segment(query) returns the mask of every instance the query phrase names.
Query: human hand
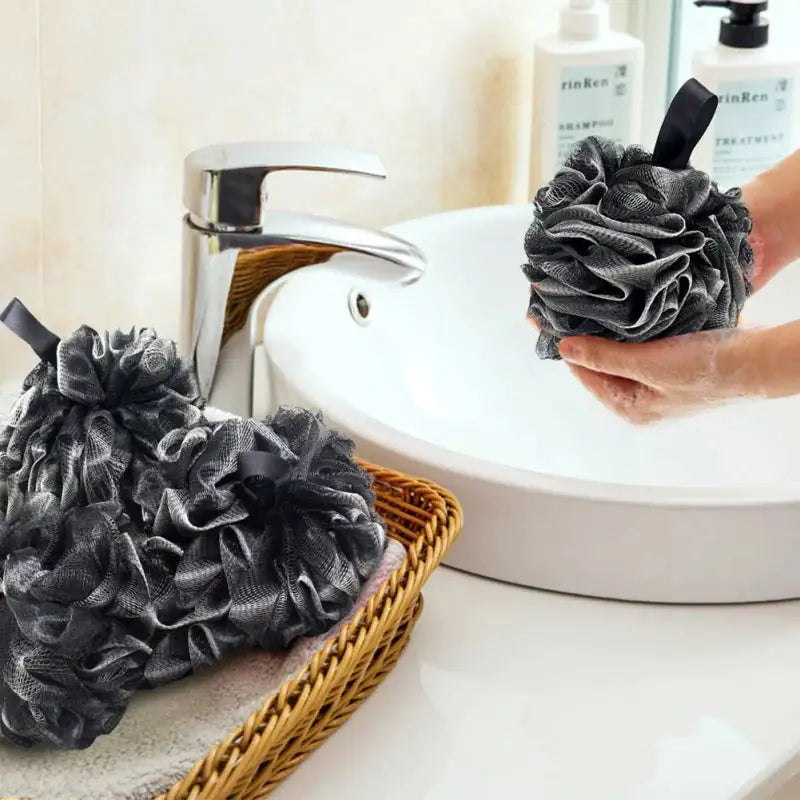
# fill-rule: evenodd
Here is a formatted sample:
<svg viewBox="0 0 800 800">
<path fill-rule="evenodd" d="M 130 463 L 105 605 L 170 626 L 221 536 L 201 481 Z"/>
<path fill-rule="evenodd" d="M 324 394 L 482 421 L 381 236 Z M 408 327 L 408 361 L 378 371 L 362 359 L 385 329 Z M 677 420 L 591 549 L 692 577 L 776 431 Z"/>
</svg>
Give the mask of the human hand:
<svg viewBox="0 0 800 800">
<path fill-rule="evenodd" d="M 560 341 L 560 355 L 581 383 L 607 407 L 634 424 L 647 424 L 751 395 L 772 395 L 769 371 L 774 363 L 761 345 L 761 331 L 757 329 L 730 329 L 683 335 L 638 344 L 617 342 L 592 336 L 571 337 Z"/>
</svg>

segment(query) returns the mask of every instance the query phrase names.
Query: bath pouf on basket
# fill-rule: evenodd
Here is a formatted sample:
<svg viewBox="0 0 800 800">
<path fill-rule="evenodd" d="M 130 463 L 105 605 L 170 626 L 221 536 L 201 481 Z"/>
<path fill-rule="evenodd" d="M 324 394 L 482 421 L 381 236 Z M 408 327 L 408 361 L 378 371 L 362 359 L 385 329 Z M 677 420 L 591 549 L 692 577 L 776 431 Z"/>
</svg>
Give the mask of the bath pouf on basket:
<svg viewBox="0 0 800 800">
<path fill-rule="evenodd" d="M 353 461 L 353 441 L 324 426 L 318 416 L 306 410 L 282 408 L 268 420 L 232 419 L 175 430 L 164 438 L 157 451 L 159 466 L 144 475 L 136 495 L 153 530 L 143 549 L 160 570 L 175 576 L 171 592 L 156 601 L 159 629 L 146 670 L 147 685 L 160 685 L 207 666 L 233 650 L 256 645 L 273 650 L 284 650 L 300 637 L 323 634 L 348 614 L 367 579 L 379 564 L 385 545 L 385 531 L 375 512 L 370 475 Z"/>
<path fill-rule="evenodd" d="M 155 624 L 149 586 L 128 519 L 120 503 L 107 501 L 61 512 L 57 496 L 47 493 L 28 493 L 14 521 L 0 523 L 0 566 L 4 566 L 0 596 L 0 740 L 23 747 L 44 743 L 71 749 L 88 747 L 98 735 L 110 732 L 121 719 L 132 693 L 142 682 Z"/>
<path fill-rule="evenodd" d="M 60 340 L 40 324 L 17 299 L 0 314 L 0 320 L 31 345 L 41 360 L 24 381 L 22 394 L 11 410 L 6 428 L 0 434 L 0 484 L 5 488 L 0 505 L 10 521 L 18 515 L 29 492 L 48 492 L 57 495 L 62 509 L 93 502 L 122 499 L 128 510 L 132 487 L 140 473 L 153 462 L 158 441 L 173 428 L 194 424 L 202 417 L 197 387 L 190 364 L 178 357 L 174 341 L 159 337 L 152 329 L 101 334 L 84 325 L 70 337 Z"/>
<path fill-rule="evenodd" d="M 737 188 L 722 192 L 707 174 L 688 166 L 691 152 L 713 117 L 718 99 L 692 78 L 679 91 L 666 114 L 653 155 L 636 146 L 625 147 L 605 138 L 591 137 L 579 142 L 555 177 L 536 193 L 534 220 L 525 237 L 526 264 L 522 268 L 531 285 L 528 312 L 541 328 L 536 350 L 539 357 L 557 359 L 560 339 L 576 335 L 595 335 L 619 341 L 641 342 L 662 337 L 736 326 L 742 306 L 752 290 L 753 252 L 748 241 L 753 222 Z"/>
<path fill-rule="evenodd" d="M 385 532 L 375 510 L 370 475 L 353 460 L 354 443 L 323 425 L 319 417 L 305 410 L 282 409 L 267 421 L 235 419 L 213 423 L 204 418 L 191 367 L 176 356 L 175 344 L 149 331 L 100 335 L 86 326 L 62 341 L 47 330 L 16 300 L 0 316 L 43 359 L 27 378 L 0 440 L 0 741 L 20 746 L 44 743 L 63 748 L 84 748 L 117 726 L 134 692 L 180 679 L 245 646 L 285 650 L 300 637 L 324 634 L 347 615 L 384 554 Z"/>
</svg>

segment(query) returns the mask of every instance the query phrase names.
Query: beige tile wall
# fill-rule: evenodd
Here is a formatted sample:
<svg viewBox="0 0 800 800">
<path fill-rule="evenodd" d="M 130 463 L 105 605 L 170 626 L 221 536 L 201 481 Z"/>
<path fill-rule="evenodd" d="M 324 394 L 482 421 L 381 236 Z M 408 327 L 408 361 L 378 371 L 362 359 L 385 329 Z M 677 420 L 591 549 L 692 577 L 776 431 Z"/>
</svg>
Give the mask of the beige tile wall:
<svg viewBox="0 0 800 800">
<path fill-rule="evenodd" d="M 17 293 L 42 312 L 48 325 L 62 333 L 87 320 L 98 327 L 150 324 L 173 336 L 177 331 L 179 283 L 182 159 L 189 150 L 212 142 L 248 139 L 287 139 L 336 142 L 379 152 L 390 174 L 387 182 L 332 176 L 284 174 L 275 177 L 272 203 L 376 225 L 442 209 L 524 199 L 533 38 L 554 30 L 559 3 L 547 0 L 181 0 L 5 0 L 0 5 L 0 51 L 14 66 L 0 86 L 4 117 L 0 172 L 7 208 L 0 218 L 0 274 L 6 294 Z M 30 361 L 16 345 L 0 367 L 0 376 Z M 4 353 L 9 337 L 2 331 Z"/>
<path fill-rule="evenodd" d="M 2 290 L 0 305 L 15 295 L 25 299 L 37 311 L 42 311 L 41 226 L 41 197 L 38 14 L 37 5 L 29 0 L 3 0 L 0 4 L 0 51 L 4 75 L 0 83 L 0 172 L 0 273 Z M 26 347 L 9 335 L 0 333 L 0 377 L 17 373 L 33 363 Z"/>
</svg>

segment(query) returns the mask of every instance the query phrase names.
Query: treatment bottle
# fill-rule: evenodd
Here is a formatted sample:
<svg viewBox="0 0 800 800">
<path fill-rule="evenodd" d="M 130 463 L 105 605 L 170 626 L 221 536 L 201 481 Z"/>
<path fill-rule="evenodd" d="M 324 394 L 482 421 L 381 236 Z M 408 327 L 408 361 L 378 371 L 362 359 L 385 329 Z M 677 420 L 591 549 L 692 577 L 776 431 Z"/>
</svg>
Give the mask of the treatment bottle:
<svg viewBox="0 0 800 800">
<path fill-rule="evenodd" d="M 721 7 L 731 12 L 721 22 L 718 43 L 712 48 L 697 52 L 693 59 L 693 75 L 719 97 L 719 105 L 712 123 L 695 151 L 692 165 L 708 173 L 724 188 L 739 186 L 781 160 L 796 146 L 798 104 L 795 96 L 798 89 L 798 58 L 781 52 L 769 43 L 769 24 L 763 13 L 768 7 L 766 0 L 695 0 L 695 5 Z"/>
</svg>

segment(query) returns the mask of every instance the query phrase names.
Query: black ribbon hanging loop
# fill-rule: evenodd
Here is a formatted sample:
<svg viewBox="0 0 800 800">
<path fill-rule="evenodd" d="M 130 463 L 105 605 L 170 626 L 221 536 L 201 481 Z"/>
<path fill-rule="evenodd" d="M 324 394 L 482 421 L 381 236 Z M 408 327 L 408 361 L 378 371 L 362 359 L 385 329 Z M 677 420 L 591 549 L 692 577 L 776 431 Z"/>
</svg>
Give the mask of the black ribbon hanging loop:
<svg viewBox="0 0 800 800">
<path fill-rule="evenodd" d="M 674 97 L 668 109 L 659 132 L 653 154 L 653 164 L 671 169 L 682 169 L 688 166 L 693 151 L 712 121 L 718 105 L 718 97 L 697 80 L 692 78 L 683 84 Z"/>
<path fill-rule="evenodd" d="M 288 485 L 291 475 L 291 464 L 279 456 L 272 453 L 261 451 L 251 451 L 238 454 L 238 474 L 246 502 L 252 514 L 262 522 L 278 507 L 283 492 Z"/>
<path fill-rule="evenodd" d="M 57 348 L 61 339 L 42 325 L 39 321 L 18 298 L 14 298 L 0 314 L 0 321 L 21 339 L 27 343 L 40 358 L 55 366 L 57 362 Z"/>
</svg>

